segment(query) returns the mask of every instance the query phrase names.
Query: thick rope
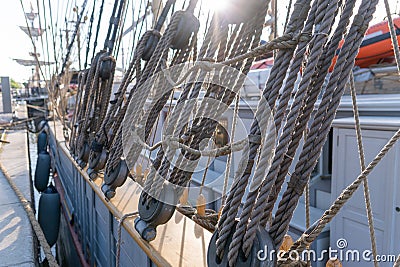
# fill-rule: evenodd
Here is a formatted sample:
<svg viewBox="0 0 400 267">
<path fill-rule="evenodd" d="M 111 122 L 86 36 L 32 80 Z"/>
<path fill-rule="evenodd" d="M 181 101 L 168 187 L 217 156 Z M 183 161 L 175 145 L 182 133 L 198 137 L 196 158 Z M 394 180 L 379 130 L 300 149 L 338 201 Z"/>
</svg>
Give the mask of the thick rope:
<svg viewBox="0 0 400 267">
<path fill-rule="evenodd" d="M 177 129 L 178 121 L 185 123 L 189 118 L 193 109 L 194 109 L 196 101 L 190 101 L 196 99 L 200 93 L 201 85 L 202 84 L 197 83 L 193 84 L 189 84 L 189 86 L 185 86 L 181 95 L 177 102 L 177 104 L 169 118 L 166 131 L 168 133 L 172 133 L 175 137 Z M 169 167 L 168 155 L 172 155 L 176 151 L 171 151 L 170 147 L 165 152 L 162 146 L 158 152 L 152 168 L 146 180 L 144 191 L 154 193 L 152 188 L 154 188 L 153 184 L 158 171 L 161 177 L 165 177 Z M 214 33 L 217 29 L 216 24 L 218 23 L 218 19 L 214 16 L 210 25 L 211 30 L 207 32 L 205 39 L 199 53 L 200 58 L 205 56 L 210 57 L 214 54 L 217 48 L 217 45 L 212 45 L 211 42 L 214 37 Z M 207 72 L 198 73 L 196 72 L 191 74 L 190 80 L 195 80 L 197 76 L 204 77 Z M 186 108 L 184 109 L 182 103 L 187 100 L 189 100 Z M 217 34 L 221 34 L 223 31 L 217 31 Z M 163 158 L 167 155 L 166 159 Z"/>
<path fill-rule="evenodd" d="M 261 142 L 257 140 L 261 135 L 257 120 L 253 121 L 249 136 L 250 140 L 250 147 L 243 152 L 244 156 L 238 165 L 242 168 L 246 168 L 247 171 L 240 177 L 236 175 L 225 205 L 222 211 L 218 227 L 220 230 L 219 237 L 217 241 L 217 254 L 221 256 L 235 219 L 246 186 L 249 179 L 255 156 L 261 143 Z M 283 82 L 289 63 L 290 62 L 294 52 L 294 48 L 292 49 L 279 51 L 274 65 L 271 70 L 266 86 L 263 91 L 263 97 L 268 103 L 269 107 L 274 106 L 278 95 L 278 92 Z M 299 32 L 302 27 L 310 6 L 310 1 L 302 0 L 298 0 L 295 5 L 295 7 L 288 26 L 285 33 Z M 256 117 L 259 118 L 264 118 L 263 113 L 267 109 L 260 103 L 257 108 Z"/>
<path fill-rule="evenodd" d="M 31 203 L 27 200 L 19 189 L 13 181 L 11 177 L 8 172 L 2 164 L 0 161 L 0 168 L 1 172 L 2 172 L 21 203 L 26 213 L 34 231 L 37 237 L 47 259 L 50 267 L 58 267 L 57 261 L 54 257 L 51 252 L 51 248 L 48 243 L 38 221 L 36 219 L 35 214 L 32 208 Z"/>
<path fill-rule="evenodd" d="M 259 223 L 263 217 L 263 207 L 265 207 L 266 202 L 259 206 L 262 200 L 266 200 L 272 189 L 280 170 L 281 165 L 287 152 L 296 124 L 297 119 L 301 114 L 312 79 L 324 47 L 328 39 L 328 35 L 337 9 L 337 1 L 320 1 L 316 13 L 315 23 L 319 29 L 318 28 L 315 36 L 314 41 L 307 64 L 293 103 L 291 107 L 275 153 L 275 157 L 261 190 L 259 199 L 260 198 L 254 206 L 256 208 L 251 217 L 251 221 L 248 227 L 243 243 L 243 248 L 246 255 L 249 253 L 258 228 Z M 308 122 L 304 120 L 298 123 L 306 124 Z"/>
<path fill-rule="evenodd" d="M 77 128 L 76 124 L 79 119 L 78 114 L 81 108 L 82 97 L 84 89 L 83 90 L 83 85 L 85 82 L 87 71 L 83 71 L 79 73 L 78 78 L 78 86 L 76 98 L 76 103 L 74 111 L 74 115 L 72 121 L 72 125 L 71 136 L 69 146 L 72 154 L 75 154 L 75 150 L 76 136 Z"/>
<path fill-rule="evenodd" d="M 270 233 L 275 240 L 275 245 L 279 246 L 284 235 L 288 229 L 290 221 L 299 198 L 303 192 L 306 182 L 315 166 L 335 115 L 337 109 L 347 81 L 360 45 L 376 7 L 377 0 L 362 4 L 359 10 L 359 14 L 355 16 L 353 24 L 347 37 L 346 37 L 344 46 L 339 55 L 338 62 L 332 75 L 320 106 L 311 127 L 299 161 L 296 166 L 295 171 L 290 180 L 286 192 L 284 193 L 274 220 L 270 229 Z M 332 93 L 332 100 L 328 103 L 328 95 Z M 339 65 L 339 58 L 341 62 Z"/>
<path fill-rule="evenodd" d="M 272 150 L 275 144 L 274 139 L 271 135 L 271 131 L 270 131 L 265 139 L 263 147 L 252 182 L 251 189 L 246 199 L 243 210 L 240 216 L 240 220 L 236 227 L 236 228 L 230 248 L 229 255 L 236 258 L 239 252 L 239 248 L 243 241 L 248 221 L 252 212 L 254 203 L 258 195 L 259 188 L 266 173 L 271 165 Z M 283 117 L 291 94 L 294 83 L 297 77 L 298 68 L 299 68 L 302 61 L 303 55 L 300 51 L 304 49 L 308 42 L 301 42 L 297 51 L 293 65 L 286 83 L 286 85 L 283 91 L 283 95 L 279 102 L 279 107 L 274 119 L 277 129 L 279 129 Z M 317 1 L 315 1 L 306 23 L 305 30 L 311 30 L 315 18 L 310 15 L 315 13 L 317 5 Z M 265 122 L 259 122 L 263 126 Z M 247 252 L 245 248 L 245 256 Z M 296 61 L 298 65 L 296 68 Z M 295 98 L 299 100 L 299 97 Z"/>
<path fill-rule="evenodd" d="M 143 107 L 148 96 L 154 88 L 160 92 L 165 86 L 154 86 L 146 84 L 146 86 L 142 86 L 151 75 L 151 74 L 161 70 L 161 65 L 164 65 L 170 48 L 170 45 L 176 33 L 179 22 L 183 14 L 183 11 L 178 11 L 171 17 L 171 22 L 168 26 L 165 33 L 159 41 L 155 50 L 145 68 L 140 78 L 136 84 L 136 88 L 132 96 L 130 105 L 135 107 L 136 112 L 131 115 L 130 121 L 137 122 L 144 113 L 140 111 Z M 106 168 L 108 170 L 113 170 L 118 164 L 121 157 L 122 153 L 114 153 L 114 151 L 122 152 L 122 142 L 114 142 L 111 148 L 108 162 Z M 140 152 L 141 147 L 136 145 L 131 147 L 129 150 L 130 155 L 134 155 L 132 161 L 135 162 Z M 122 127 L 119 127 L 118 133 L 122 136 Z M 152 86 L 152 88 L 148 87 Z"/>
<path fill-rule="evenodd" d="M 362 139 L 362 135 L 361 130 L 359 114 L 357 103 L 357 98 L 355 86 L 353 73 L 351 73 L 350 78 L 350 87 L 352 100 L 354 119 L 355 117 L 355 125 L 359 155 L 361 171 L 364 171 L 366 167 L 365 162 L 365 157 Z M 364 195 L 368 220 L 369 229 L 371 242 L 372 251 L 374 258 L 374 266 L 377 267 L 379 266 L 377 259 L 378 252 L 377 254 L 376 240 L 374 226 L 373 216 L 371 203 L 368 182 L 368 177 L 366 176 L 364 182 L 363 180 Z"/>
<path fill-rule="evenodd" d="M 319 155 L 333 119 L 345 86 L 345 82 L 348 78 L 355 58 L 358 52 L 358 48 L 361 43 L 366 30 L 374 12 L 376 7 L 377 1 L 370 2 L 366 3 L 362 3 L 359 10 L 359 14 L 355 16 L 354 20 L 347 37 L 346 37 L 344 46 L 339 55 L 338 62 L 336 66 L 329 82 L 319 109 L 318 110 L 302 152 L 294 173 L 289 181 L 288 188 L 284 194 L 282 199 L 278 206 L 278 210 L 270 230 L 271 235 L 275 240 L 275 244 L 279 245 L 285 232 L 287 231 L 289 223 L 296 205 L 312 170 L 315 166 L 315 162 L 309 162 L 315 160 Z M 327 95 L 332 93 L 333 97 L 331 103 L 327 105 L 323 103 Z M 337 90 L 333 93 L 331 87 L 337 87 Z M 341 71 L 344 77 L 339 77 L 338 72 Z M 326 114 L 324 120 L 321 110 Z M 317 128 L 316 125 L 322 126 Z"/>
<path fill-rule="evenodd" d="M 167 91 L 166 89 L 168 85 L 164 84 L 153 84 L 145 83 L 153 73 L 157 73 L 166 67 L 166 61 L 171 44 L 173 39 L 177 33 L 178 25 L 185 11 L 177 11 L 173 15 L 165 33 L 160 40 L 150 60 L 146 66 L 140 79 L 137 85 L 138 87 L 130 104 L 130 106 L 134 107 L 135 111 L 129 118 L 133 125 L 138 124 L 144 115 L 143 107 L 148 96 L 153 90 L 155 100 L 160 94 L 163 95 Z M 136 162 L 141 150 L 141 147 L 133 144 L 129 150 L 129 161 Z M 146 135 L 145 139 L 147 139 Z"/>
<path fill-rule="evenodd" d="M 307 102 L 302 115 L 298 120 L 301 123 L 297 125 L 293 136 L 284 160 L 281 166 L 280 172 L 268 198 L 268 202 L 265 209 L 263 217 L 261 220 L 261 224 L 264 228 L 270 219 L 273 208 L 278 196 L 278 194 L 287 175 L 298 147 L 299 142 L 303 137 L 303 133 L 308 125 L 305 122 L 309 120 L 311 115 L 314 110 L 314 105 L 317 100 L 320 93 L 331 63 L 337 49 L 339 43 L 342 39 L 345 33 L 341 29 L 346 29 L 349 23 L 350 18 L 355 5 L 356 0 L 347 0 L 336 30 L 328 46 L 323 53 L 325 57 L 320 58 L 320 62 L 318 65 L 318 70 L 315 72 L 316 76 L 314 79 L 312 86 L 311 93 L 308 97 Z M 259 201 L 266 201 L 261 196 Z"/>
<path fill-rule="evenodd" d="M 193 220 L 196 223 L 203 227 L 212 232 L 215 231 L 215 226 L 217 223 L 218 219 L 218 215 L 215 210 L 209 209 L 205 209 L 206 214 L 203 216 L 199 215 L 195 207 L 184 205 L 180 205 L 176 207 L 176 208 L 179 212 Z"/>
<path fill-rule="evenodd" d="M 164 140 L 159 142 L 152 146 L 150 146 L 146 143 L 138 136 L 133 134 L 130 140 L 134 143 L 140 144 L 143 148 L 148 150 L 153 151 L 163 146 L 166 147 L 170 147 L 174 149 L 178 149 L 178 148 L 182 149 L 187 152 L 196 156 L 218 157 L 226 155 L 239 151 L 243 149 L 247 143 L 247 139 L 245 138 L 230 144 L 220 147 L 204 150 L 195 149 L 188 146 L 183 143 L 181 138 L 170 136 L 164 136 Z"/>
<path fill-rule="evenodd" d="M 182 119 L 188 119 L 190 115 L 190 111 L 194 109 L 194 102 L 191 107 L 185 109 L 183 116 L 177 116 L 174 118 L 179 118 L 181 121 L 181 123 L 177 123 L 176 125 L 170 124 L 172 129 L 171 130 L 176 133 L 178 125 L 185 125 L 185 122 L 182 122 Z M 158 179 L 154 184 L 151 189 L 151 194 L 158 194 L 162 184 L 162 179 Z M 174 178 L 177 174 L 181 175 L 179 171 L 177 172 L 177 168 L 176 165 L 170 177 L 170 181 L 173 183 L 177 183 L 182 178 Z M 219 31 L 217 31 L 221 39 L 221 40 L 225 40 L 227 35 L 227 27 L 223 25 Z M 223 58 L 223 53 L 220 52 L 226 49 L 224 49 L 225 46 L 226 48 L 226 44 L 221 43 L 219 48 L 217 58 L 217 60 Z M 169 166 L 168 162 L 162 166 L 163 175 L 167 174 L 168 170 L 167 166 Z M 192 94 L 198 95 L 199 89 L 200 91 L 201 86 L 195 86 Z M 214 47 L 209 51 L 216 51 L 217 44 L 219 43 L 215 43 L 210 47 Z M 172 154 L 174 150 L 172 149 L 167 151 L 167 157 Z M 197 113 L 199 114 L 205 108 L 201 108 L 205 105 L 202 105 Z M 177 166 L 181 165 L 182 158 L 178 160 Z M 205 97 L 209 97 L 210 91 L 208 91 Z M 197 123 L 197 119 L 193 124 Z M 201 85 L 201 82 L 196 84 Z M 176 110 L 174 110 L 175 115 L 176 114 Z M 217 25 L 211 25 L 215 27 Z M 201 131 L 200 127 L 198 130 Z M 213 92 L 216 94 L 218 92 Z M 219 38 L 216 40 L 220 40 Z M 207 117 L 206 115 L 203 117 Z M 188 145 L 190 146 L 190 142 Z M 164 163 L 166 163 L 165 161 L 164 159 Z M 191 134 L 187 135 L 188 136 Z"/>
<path fill-rule="evenodd" d="M 200 112 L 197 113 L 196 117 L 205 119 L 201 119 L 198 124 L 196 131 L 193 131 L 193 138 L 191 142 L 196 145 L 202 140 L 209 138 L 214 131 L 216 126 L 216 121 L 207 119 L 209 115 L 204 113 L 215 114 L 219 117 L 224 111 L 226 106 L 221 104 L 225 102 L 228 106 L 233 101 L 236 95 L 236 91 L 238 91 L 243 81 L 243 77 L 239 77 L 238 81 L 233 76 L 224 77 L 224 74 L 221 74 L 221 79 L 233 82 L 233 90 L 221 90 L 219 93 L 215 91 L 218 87 L 213 86 L 209 89 L 208 93 L 216 93 L 215 98 L 222 100 L 215 106 L 210 108 L 210 110 L 206 109 L 204 105 L 200 108 Z M 253 34 L 254 28 L 261 24 L 256 21 L 265 16 L 259 15 L 258 14 L 251 24 L 246 24 L 243 28 L 247 30 L 244 32 L 245 36 L 242 40 L 239 39 L 233 44 L 239 48 L 232 50 L 234 54 L 239 54 L 244 52 L 251 43 L 254 48 L 258 43 L 259 35 L 260 31 L 256 28 L 255 35 L 256 39 L 253 40 Z M 194 158 L 189 155 L 189 159 L 193 161 L 189 163 L 185 161 L 186 166 L 182 167 L 182 166 L 175 167 L 171 173 L 170 180 L 173 183 L 183 186 L 187 183 L 190 178 L 192 171 L 197 164 L 199 158 Z M 241 68 L 244 74 L 248 72 L 252 61 L 247 60 L 243 66 L 243 62 L 237 63 L 236 69 Z M 220 49 L 216 59 L 218 60 L 223 57 L 224 49 Z M 225 44 L 219 47 L 226 48 Z M 190 170 L 185 172 L 183 169 Z"/>
<path fill-rule="evenodd" d="M 157 32 L 151 31 L 146 31 L 142 37 L 139 41 L 132 60 L 130 64 L 126 74 L 124 76 L 120 86 L 115 94 L 115 98 L 110 102 L 110 106 L 108 110 L 107 114 L 103 120 L 102 125 L 98 128 L 95 141 L 103 146 L 104 145 L 106 150 L 109 150 L 114 140 L 118 130 L 119 129 L 126 112 L 128 104 L 134 92 L 136 87 L 133 87 L 130 92 L 128 98 L 127 103 L 124 104 L 125 93 L 134 74 L 136 74 L 136 78 L 139 79 L 141 75 L 141 58 L 146 48 L 146 44 L 148 40 L 152 34 L 157 34 Z M 90 155 L 90 159 L 97 157 L 96 153 L 91 149 Z"/>
</svg>

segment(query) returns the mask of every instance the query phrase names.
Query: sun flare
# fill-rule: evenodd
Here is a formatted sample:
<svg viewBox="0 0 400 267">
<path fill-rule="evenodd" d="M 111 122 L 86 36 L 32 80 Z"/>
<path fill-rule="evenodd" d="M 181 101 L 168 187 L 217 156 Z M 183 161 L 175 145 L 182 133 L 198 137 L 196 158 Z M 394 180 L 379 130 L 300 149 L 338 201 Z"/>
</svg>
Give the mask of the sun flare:
<svg viewBox="0 0 400 267">
<path fill-rule="evenodd" d="M 205 7 L 213 11 L 218 11 L 222 10 L 227 7 L 227 3 L 231 0 L 204 0 L 203 5 L 204 3 Z"/>
</svg>

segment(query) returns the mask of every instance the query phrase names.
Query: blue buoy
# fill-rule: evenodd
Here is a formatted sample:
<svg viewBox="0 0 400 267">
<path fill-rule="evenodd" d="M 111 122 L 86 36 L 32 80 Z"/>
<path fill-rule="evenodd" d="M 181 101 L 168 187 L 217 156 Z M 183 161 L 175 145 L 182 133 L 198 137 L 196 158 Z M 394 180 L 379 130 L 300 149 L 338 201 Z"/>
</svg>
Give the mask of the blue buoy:
<svg viewBox="0 0 400 267">
<path fill-rule="evenodd" d="M 50 166 L 51 162 L 49 153 L 47 151 L 43 151 L 38 155 L 36 168 L 35 172 L 34 183 L 35 188 L 40 192 L 44 191 L 47 187 L 49 180 L 50 170 Z"/>
<path fill-rule="evenodd" d="M 38 135 L 37 142 L 37 152 L 38 154 L 44 151 L 47 151 L 47 147 L 48 143 L 47 138 L 47 133 L 44 131 L 43 131 Z"/>
<path fill-rule="evenodd" d="M 39 223 L 42 229 L 47 241 L 50 246 L 53 246 L 56 242 L 58 237 L 60 222 L 60 196 L 56 189 L 53 185 L 48 186 L 43 192 L 40 197 L 39 203 L 38 218 Z"/>
</svg>

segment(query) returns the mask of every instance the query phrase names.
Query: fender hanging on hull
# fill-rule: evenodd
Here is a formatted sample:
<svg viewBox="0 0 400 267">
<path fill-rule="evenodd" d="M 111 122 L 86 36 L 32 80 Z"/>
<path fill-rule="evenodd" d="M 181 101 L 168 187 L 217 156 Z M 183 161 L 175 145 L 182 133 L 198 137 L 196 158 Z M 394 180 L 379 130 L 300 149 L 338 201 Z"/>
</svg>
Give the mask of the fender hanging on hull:
<svg viewBox="0 0 400 267">
<path fill-rule="evenodd" d="M 60 196 L 56 189 L 53 185 L 51 185 L 41 194 L 39 202 L 38 219 L 40 225 L 43 231 L 47 241 L 50 246 L 53 246 L 56 242 L 58 237 L 60 221 Z"/>
<path fill-rule="evenodd" d="M 50 156 L 48 152 L 47 151 L 43 151 L 38 154 L 37 162 L 36 167 L 34 179 L 34 185 L 36 189 L 40 192 L 43 192 L 47 187 L 49 180 L 51 161 Z"/>
</svg>

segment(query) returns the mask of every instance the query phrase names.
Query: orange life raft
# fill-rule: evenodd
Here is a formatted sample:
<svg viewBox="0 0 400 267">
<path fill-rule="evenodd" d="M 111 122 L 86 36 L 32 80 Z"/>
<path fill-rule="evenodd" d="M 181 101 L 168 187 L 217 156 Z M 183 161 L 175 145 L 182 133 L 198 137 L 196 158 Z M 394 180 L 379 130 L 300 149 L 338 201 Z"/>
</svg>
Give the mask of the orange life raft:
<svg viewBox="0 0 400 267">
<path fill-rule="evenodd" d="M 392 43 L 389 29 L 387 21 L 383 21 L 368 28 L 365 36 L 361 44 L 359 52 L 355 60 L 355 65 L 362 68 L 366 68 L 374 64 L 378 64 L 380 63 L 387 62 L 394 63 L 394 55 Z M 395 26 L 397 39 L 400 43 L 400 17 L 393 19 L 393 21 Z M 342 40 L 339 45 L 339 49 L 337 50 L 336 55 L 333 60 L 332 65 L 330 70 L 332 70 L 335 63 L 336 63 L 337 57 L 344 42 L 344 40 Z"/>
</svg>

